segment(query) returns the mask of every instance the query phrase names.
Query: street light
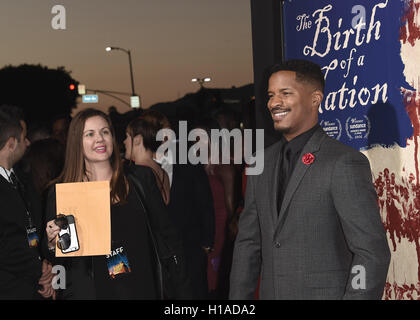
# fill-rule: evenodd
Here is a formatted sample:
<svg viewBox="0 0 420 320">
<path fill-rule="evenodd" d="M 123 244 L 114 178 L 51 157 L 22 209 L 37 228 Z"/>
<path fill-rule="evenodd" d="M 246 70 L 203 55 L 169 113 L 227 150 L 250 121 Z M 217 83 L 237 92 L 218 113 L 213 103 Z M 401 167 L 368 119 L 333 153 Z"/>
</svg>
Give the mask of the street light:
<svg viewBox="0 0 420 320">
<path fill-rule="evenodd" d="M 205 77 L 207 78 L 194 78 L 190 81 L 194 82 L 198 82 L 200 86 L 200 89 L 204 88 L 203 87 L 203 83 L 206 82 L 210 82 L 211 80 L 211 78 L 209 77 Z"/>
<path fill-rule="evenodd" d="M 119 50 L 124 52 L 128 54 L 129 62 L 130 74 L 131 80 L 132 96 L 136 96 L 134 87 L 134 83 L 132 65 L 131 54 L 130 50 L 125 49 L 123 48 L 107 46 L 105 50 L 108 52 L 112 51 L 113 50 Z"/>
</svg>

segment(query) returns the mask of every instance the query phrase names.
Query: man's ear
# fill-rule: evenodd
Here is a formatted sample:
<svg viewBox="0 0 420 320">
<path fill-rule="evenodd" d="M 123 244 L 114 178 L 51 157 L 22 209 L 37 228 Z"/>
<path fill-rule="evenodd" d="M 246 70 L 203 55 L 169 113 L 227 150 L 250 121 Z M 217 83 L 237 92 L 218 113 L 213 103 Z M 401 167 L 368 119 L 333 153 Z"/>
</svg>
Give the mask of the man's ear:
<svg viewBox="0 0 420 320">
<path fill-rule="evenodd" d="M 18 142 L 18 140 L 14 137 L 9 137 L 5 145 L 6 149 L 11 152 L 14 152 L 17 146 Z"/>
<path fill-rule="evenodd" d="M 312 105 L 316 107 L 318 110 L 318 108 L 321 103 L 323 99 L 323 94 L 321 90 L 315 90 L 312 94 L 311 99 L 312 97 Z"/>
</svg>

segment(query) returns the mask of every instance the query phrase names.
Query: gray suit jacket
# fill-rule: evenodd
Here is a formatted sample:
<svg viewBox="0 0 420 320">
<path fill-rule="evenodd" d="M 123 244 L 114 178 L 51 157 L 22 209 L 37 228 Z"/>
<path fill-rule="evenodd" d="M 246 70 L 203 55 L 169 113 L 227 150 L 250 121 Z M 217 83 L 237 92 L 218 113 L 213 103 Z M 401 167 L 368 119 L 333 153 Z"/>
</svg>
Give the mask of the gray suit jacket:
<svg viewBox="0 0 420 320">
<path fill-rule="evenodd" d="M 281 208 L 278 213 L 277 196 L 281 141 L 264 150 L 264 172 L 258 176 L 249 176 L 247 182 L 245 206 L 239 221 L 239 230 L 235 245 L 230 282 L 230 299 L 252 299 L 261 274 L 261 282 L 259 292 L 260 299 L 381 299 L 384 288 L 390 259 L 389 248 L 377 205 L 377 196 L 373 186 L 369 162 L 363 154 L 327 136 L 320 127 L 313 135 L 304 147 L 287 186 Z M 312 153 L 315 158 L 312 164 L 304 164 L 301 157 L 307 153 Z"/>
</svg>

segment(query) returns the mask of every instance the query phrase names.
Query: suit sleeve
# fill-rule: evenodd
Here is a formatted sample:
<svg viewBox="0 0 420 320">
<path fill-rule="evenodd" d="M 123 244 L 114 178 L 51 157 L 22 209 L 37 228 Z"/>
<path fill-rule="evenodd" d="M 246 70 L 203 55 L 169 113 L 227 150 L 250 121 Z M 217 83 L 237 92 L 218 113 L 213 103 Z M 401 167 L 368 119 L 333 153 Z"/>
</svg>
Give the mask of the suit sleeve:
<svg viewBox="0 0 420 320">
<path fill-rule="evenodd" d="M 46 228 L 46 224 L 50 221 L 55 219 L 57 214 L 56 209 L 56 185 L 51 185 L 48 190 L 45 212 L 44 234 L 44 238 L 47 240 Z M 69 265 L 70 259 L 68 258 L 57 258 L 54 251 L 50 251 L 47 249 L 48 254 L 45 258 L 53 264 L 56 265 L 62 265 L 66 267 Z M 66 292 L 69 292 L 68 287 Z M 48 243 L 47 246 L 48 249 Z"/>
<path fill-rule="evenodd" d="M 41 197 L 35 189 L 31 179 L 26 178 L 24 181 L 24 185 L 27 192 L 31 194 L 29 197 L 29 201 L 30 211 L 37 227 L 37 232 L 40 240 L 39 247 L 40 254 L 42 258 L 48 259 L 49 255 L 48 246 L 48 242 L 44 232 L 45 228 L 45 218 L 42 204 Z"/>
<path fill-rule="evenodd" d="M 260 226 L 256 203 L 254 187 L 255 180 L 254 176 L 248 176 L 245 198 L 245 205 L 239 219 L 238 232 L 235 242 L 230 280 L 230 289 L 229 298 L 233 300 L 243 299 L 250 300 L 254 298 L 261 267 L 261 235 Z"/>
<path fill-rule="evenodd" d="M 55 185 L 51 185 L 53 186 L 50 186 L 47 192 L 47 196 L 45 212 L 45 220 L 43 225 L 44 229 L 43 231 L 44 237 L 46 240 L 48 238 L 46 232 L 46 224 L 50 221 L 55 219 L 56 217 L 56 196 Z M 48 254 L 46 257 L 46 259 L 53 263 L 57 262 L 56 261 L 55 253 L 48 250 Z"/>
<path fill-rule="evenodd" d="M 353 258 L 344 299 L 381 299 L 384 290 L 390 259 L 390 253 L 384 228 L 382 224 L 377 203 L 377 195 L 372 182 L 370 166 L 367 158 L 362 153 L 348 153 L 337 160 L 334 170 L 331 183 L 333 200 L 350 250 L 353 254 Z"/>
<path fill-rule="evenodd" d="M 45 220 L 46 223 L 56 218 L 56 197 L 55 184 L 48 189 L 46 205 Z"/>
</svg>

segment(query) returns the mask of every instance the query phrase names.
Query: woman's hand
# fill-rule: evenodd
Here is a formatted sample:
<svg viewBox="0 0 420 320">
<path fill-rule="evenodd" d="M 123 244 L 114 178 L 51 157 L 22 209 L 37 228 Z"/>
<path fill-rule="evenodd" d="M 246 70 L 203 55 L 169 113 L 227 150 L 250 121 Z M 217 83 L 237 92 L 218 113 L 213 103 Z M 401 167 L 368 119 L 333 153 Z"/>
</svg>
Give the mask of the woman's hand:
<svg viewBox="0 0 420 320">
<path fill-rule="evenodd" d="M 55 248 L 56 244 L 56 238 L 59 233 L 61 229 L 56 225 L 54 220 L 52 220 L 47 223 L 46 231 L 48 240 L 48 247 L 51 248 Z"/>
</svg>

